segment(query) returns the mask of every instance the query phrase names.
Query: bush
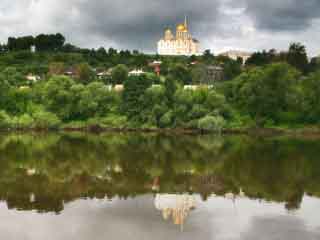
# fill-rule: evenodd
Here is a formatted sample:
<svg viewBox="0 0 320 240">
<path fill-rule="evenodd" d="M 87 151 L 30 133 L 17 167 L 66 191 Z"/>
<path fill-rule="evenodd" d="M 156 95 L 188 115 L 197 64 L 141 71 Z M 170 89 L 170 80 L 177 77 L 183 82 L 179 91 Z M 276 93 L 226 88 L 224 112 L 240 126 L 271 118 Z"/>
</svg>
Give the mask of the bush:
<svg viewBox="0 0 320 240">
<path fill-rule="evenodd" d="M 0 129 L 7 129 L 11 127 L 11 119 L 9 115 L 4 111 L 0 111 Z"/>
<path fill-rule="evenodd" d="M 220 131 L 224 128 L 225 124 L 225 121 L 223 117 L 219 116 L 206 116 L 202 118 L 198 121 L 198 128 L 202 130 L 215 131 Z"/>
<path fill-rule="evenodd" d="M 159 124 L 161 128 L 165 128 L 172 127 L 173 119 L 173 115 L 172 111 L 169 111 L 165 113 L 160 119 L 160 120 Z"/>
<path fill-rule="evenodd" d="M 34 123 L 34 119 L 28 114 L 23 114 L 22 116 L 18 117 L 17 122 L 17 127 L 20 128 L 25 129 L 32 128 Z"/>
<path fill-rule="evenodd" d="M 102 119 L 102 123 L 107 127 L 116 128 L 124 128 L 128 125 L 127 118 L 126 116 L 116 115 L 110 115 L 105 118 Z"/>
<path fill-rule="evenodd" d="M 35 128 L 44 129 L 58 129 L 61 123 L 61 120 L 53 113 L 42 110 L 38 111 L 33 114 L 34 122 L 34 126 Z"/>
<path fill-rule="evenodd" d="M 65 124 L 63 124 L 62 128 L 69 129 L 67 128 L 72 129 L 82 129 L 87 127 L 87 125 L 85 121 L 73 121 L 69 122 Z"/>
</svg>

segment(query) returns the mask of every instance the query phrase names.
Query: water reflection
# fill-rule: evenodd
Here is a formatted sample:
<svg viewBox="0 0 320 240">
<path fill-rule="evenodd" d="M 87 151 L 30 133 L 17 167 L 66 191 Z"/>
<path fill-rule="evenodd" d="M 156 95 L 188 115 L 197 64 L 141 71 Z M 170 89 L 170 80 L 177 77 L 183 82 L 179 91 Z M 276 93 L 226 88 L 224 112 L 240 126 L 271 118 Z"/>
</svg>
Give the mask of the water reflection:
<svg viewBox="0 0 320 240">
<path fill-rule="evenodd" d="M 283 137 L 265 138 L 254 138 L 243 136 L 222 137 L 208 136 L 188 136 L 117 134 L 89 135 L 77 133 L 75 134 L 24 134 L 0 135 L 0 226 L 0 239 L 50 240 L 87 239 L 134 239 L 184 239 L 214 239 L 229 240 L 274 239 L 313 240 L 320 239 L 320 230 L 318 210 L 320 206 L 320 163 L 318 155 L 320 141 L 309 139 L 292 139 Z"/>
<path fill-rule="evenodd" d="M 151 193 L 157 194 L 154 199 L 166 202 L 162 196 L 177 196 L 172 194 L 182 194 L 182 199 L 193 194 L 199 194 L 204 202 L 211 196 L 223 196 L 230 199 L 236 199 L 246 196 L 251 199 L 257 199 L 281 203 L 288 210 L 299 209 L 304 195 L 320 197 L 320 162 L 318 158 L 319 141 L 315 140 L 280 138 L 252 138 L 244 136 L 223 137 L 207 136 L 187 136 L 120 134 L 89 135 L 77 133 L 75 134 L 49 134 L 44 135 L 18 134 L 0 136 L 0 199 L 6 202 L 9 208 L 21 210 L 36 210 L 40 212 L 62 212 L 66 203 L 82 198 L 115 199 L 113 198 L 127 199 Z M 180 200 L 171 201 L 172 206 L 166 208 L 161 204 L 156 204 L 167 217 L 172 219 L 174 223 L 182 224 L 193 206 L 185 207 L 183 214 L 178 214 L 173 205 L 178 204 Z"/>
<path fill-rule="evenodd" d="M 191 195 L 183 194 L 157 194 L 155 198 L 155 207 L 162 212 L 162 215 L 165 220 L 172 218 L 174 224 L 176 225 L 180 225 L 181 226 L 181 230 L 183 230 L 183 225 L 190 211 L 195 209 L 196 205 L 195 197 Z"/>
</svg>

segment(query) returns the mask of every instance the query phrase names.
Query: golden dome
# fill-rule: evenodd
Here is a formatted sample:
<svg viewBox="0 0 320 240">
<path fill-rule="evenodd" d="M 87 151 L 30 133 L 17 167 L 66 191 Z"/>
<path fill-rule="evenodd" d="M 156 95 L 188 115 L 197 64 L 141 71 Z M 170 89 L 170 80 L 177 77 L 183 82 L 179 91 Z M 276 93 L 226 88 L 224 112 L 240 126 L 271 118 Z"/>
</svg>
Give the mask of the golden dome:
<svg viewBox="0 0 320 240">
<path fill-rule="evenodd" d="M 187 30 L 184 24 L 181 24 L 177 25 L 177 31 L 186 31 Z"/>
</svg>

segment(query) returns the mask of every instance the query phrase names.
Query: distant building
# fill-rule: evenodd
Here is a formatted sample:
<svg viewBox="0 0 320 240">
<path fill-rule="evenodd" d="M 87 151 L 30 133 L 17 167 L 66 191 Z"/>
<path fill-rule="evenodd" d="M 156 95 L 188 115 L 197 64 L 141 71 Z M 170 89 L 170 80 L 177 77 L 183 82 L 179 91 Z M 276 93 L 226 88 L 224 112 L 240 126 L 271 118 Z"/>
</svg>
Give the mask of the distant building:
<svg viewBox="0 0 320 240">
<path fill-rule="evenodd" d="M 242 58 L 243 62 L 244 65 L 248 59 L 249 58 L 252 56 L 252 53 L 243 51 L 233 50 L 232 50 L 219 54 L 222 56 L 226 56 L 234 60 L 237 60 L 238 58 Z"/>
<path fill-rule="evenodd" d="M 98 71 L 97 74 L 96 73 L 98 79 L 103 80 L 108 80 L 112 78 L 112 69 L 108 69 L 107 71 Z"/>
<path fill-rule="evenodd" d="M 135 69 L 131 71 L 127 74 L 130 76 L 140 76 L 146 73 L 141 69 Z"/>
<path fill-rule="evenodd" d="M 176 28 L 176 35 L 175 37 L 170 28 L 167 28 L 164 33 L 164 38 L 161 39 L 158 43 L 158 54 L 161 55 L 188 55 L 186 56 L 194 55 L 198 55 L 199 53 L 199 41 L 193 38 L 189 31 L 188 26 L 187 20 L 185 17 L 185 20 L 184 24 L 178 24 Z"/>
<path fill-rule="evenodd" d="M 30 51 L 33 53 L 37 52 L 36 51 L 36 47 L 37 46 L 33 45 L 30 47 Z"/>
<path fill-rule="evenodd" d="M 156 76 L 160 76 L 161 70 L 161 66 L 162 62 L 160 61 L 153 61 L 153 62 L 149 64 L 149 66 L 154 68 L 154 72 L 158 75 Z"/>
<path fill-rule="evenodd" d="M 67 69 L 64 73 L 64 75 L 74 78 L 73 77 L 77 76 L 76 75 L 76 71 L 75 67 L 71 67 L 67 68 Z"/>
<path fill-rule="evenodd" d="M 26 77 L 27 80 L 32 82 L 36 82 L 41 79 L 40 76 L 31 74 L 30 72 Z"/>
<path fill-rule="evenodd" d="M 124 85 L 120 84 L 118 84 L 114 86 L 114 91 L 118 92 L 122 92 L 124 89 Z"/>
<path fill-rule="evenodd" d="M 219 66 L 211 65 L 213 66 L 207 66 L 206 69 L 206 76 L 204 84 L 211 85 L 212 85 L 216 82 L 223 81 L 224 79 L 224 71 L 223 67 Z"/>
<path fill-rule="evenodd" d="M 184 85 L 183 88 L 184 86 L 184 90 L 194 90 L 194 91 L 198 89 L 200 86 L 201 85 Z"/>
</svg>

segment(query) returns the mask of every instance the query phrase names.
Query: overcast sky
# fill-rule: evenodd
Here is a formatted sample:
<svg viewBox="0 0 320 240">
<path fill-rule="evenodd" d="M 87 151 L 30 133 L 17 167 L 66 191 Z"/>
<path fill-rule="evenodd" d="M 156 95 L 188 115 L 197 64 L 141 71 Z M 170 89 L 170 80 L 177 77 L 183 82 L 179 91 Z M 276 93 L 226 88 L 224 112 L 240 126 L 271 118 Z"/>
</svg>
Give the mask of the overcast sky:
<svg viewBox="0 0 320 240">
<path fill-rule="evenodd" d="M 286 49 L 291 41 L 299 41 L 306 45 L 309 53 L 312 56 L 320 54 L 320 0 L 111 0 L 0 0 L 0 42 L 5 42 L 9 36 L 18 36 L 42 33 L 53 33 L 60 32 L 66 36 L 67 41 L 82 47 L 95 48 L 102 46 L 107 48 L 112 47 L 123 49 L 136 49 L 148 52 L 156 52 L 156 41 L 162 36 L 163 29 L 168 26 L 175 27 L 176 23 L 183 22 L 184 15 L 188 16 L 191 31 L 194 37 L 200 40 L 202 50 L 211 49 L 216 53 L 230 49 L 251 50 L 249 51 L 274 48 L 281 50 Z"/>
</svg>

